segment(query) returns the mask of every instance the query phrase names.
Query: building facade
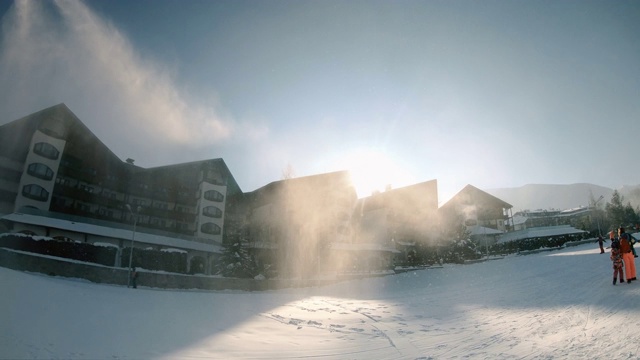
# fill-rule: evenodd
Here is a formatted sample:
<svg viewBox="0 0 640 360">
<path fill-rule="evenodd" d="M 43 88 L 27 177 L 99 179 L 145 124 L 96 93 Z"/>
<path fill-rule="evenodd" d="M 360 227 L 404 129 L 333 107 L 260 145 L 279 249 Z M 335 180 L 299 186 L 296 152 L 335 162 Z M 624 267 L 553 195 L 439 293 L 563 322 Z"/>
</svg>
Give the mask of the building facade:
<svg viewBox="0 0 640 360">
<path fill-rule="evenodd" d="M 467 185 L 451 199 L 440 208 L 442 222 L 443 226 L 462 221 L 469 230 L 476 226 L 479 226 L 500 231 L 512 231 L 514 226 L 510 222 L 512 205 L 471 185 Z"/>
<path fill-rule="evenodd" d="M 357 220 L 354 242 L 360 244 L 370 244 L 393 252 L 392 263 L 410 263 L 416 251 L 418 246 L 435 246 L 439 233 L 437 181 L 433 180 L 395 189 L 388 189 L 383 192 L 379 192 L 359 200 L 354 216 Z M 365 262 L 362 266 L 372 268 L 385 261 L 390 261 L 380 254 L 376 257 L 370 257 L 360 262 Z"/>
<path fill-rule="evenodd" d="M 523 230 L 528 228 L 567 225 L 577 228 L 585 229 L 592 228 L 594 224 L 599 227 L 598 219 L 594 216 L 595 208 L 580 207 L 564 210 L 541 210 L 529 211 L 529 210 L 518 212 L 514 215 L 515 230 Z"/>
<path fill-rule="evenodd" d="M 352 237 L 351 213 L 358 198 L 347 171 L 335 172 L 289 179 L 273 182 L 252 192 L 245 194 L 246 228 L 246 239 L 261 260 L 277 267 L 280 274 L 287 277 L 305 277 L 336 270 L 342 266 L 335 252 L 335 244 L 349 242 Z"/>
<path fill-rule="evenodd" d="M 243 193 L 222 159 L 214 159 L 145 169 L 135 165 L 133 160 L 122 161 L 108 148 L 62 103 L 7 124 L 0 127 L 0 213 L 3 217 L 3 226 L 18 232 L 23 231 L 45 236 L 56 236 L 74 241 L 110 243 L 122 250 L 133 242 L 135 247 L 183 251 L 187 253 L 187 271 L 208 272 L 223 240 L 227 199 Z M 105 232 L 104 228 L 126 230 L 111 232 Z M 137 241 L 127 241 L 135 236 Z M 197 270 L 191 267 L 197 263 Z"/>
<path fill-rule="evenodd" d="M 394 264 L 407 262 L 418 247 L 438 247 L 444 225 L 442 212 L 463 213 L 465 225 L 485 227 L 503 231 L 509 228 L 507 212 L 512 206 L 470 185 L 438 210 L 437 180 L 433 180 L 383 192 L 358 200 L 349 172 L 341 171 L 276 181 L 251 192 L 243 193 L 222 158 L 149 168 L 138 167 L 132 159 L 122 161 L 89 130 L 63 103 L 0 126 L 0 232 L 20 232 L 68 241 L 107 245 L 118 249 L 113 266 L 126 267 L 132 253 L 150 250 L 184 254 L 183 272 L 211 274 L 226 244 L 240 240 L 249 247 L 258 262 L 275 268 L 280 275 L 291 278 L 306 278 L 324 273 L 392 269 Z M 133 265 L 145 266 L 142 258 L 133 256 Z"/>
</svg>

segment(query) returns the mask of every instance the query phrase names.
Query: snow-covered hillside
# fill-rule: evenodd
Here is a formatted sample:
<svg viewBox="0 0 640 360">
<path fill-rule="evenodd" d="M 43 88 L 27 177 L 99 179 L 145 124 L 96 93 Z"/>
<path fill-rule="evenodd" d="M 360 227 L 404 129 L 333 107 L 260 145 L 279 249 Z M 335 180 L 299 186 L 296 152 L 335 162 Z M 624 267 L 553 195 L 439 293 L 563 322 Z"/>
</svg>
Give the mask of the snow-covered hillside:
<svg viewBox="0 0 640 360">
<path fill-rule="evenodd" d="M 601 203 L 603 204 L 611 200 L 611 196 L 614 190 L 609 188 L 591 184 L 582 183 L 565 185 L 555 184 L 530 184 L 514 188 L 487 189 L 485 191 L 512 205 L 514 213 L 522 210 L 555 209 L 562 210 L 589 206 L 592 199 L 597 199 L 602 195 L 605 200 Z"/>
<path fill-rule="evenodd" d="M 351 281 L 324 287 L 261 292 L 229 292 L 173 291 L 144 288 L 134 289 L 24 273 L 0 268 L 0 277 L 3 290 L 0 299 L 0 357 L 14 359 L 205 359 L 445 359 L 468 358 L 510 359 L 519 358 L 573 358 L 577 359 L 638 358 L 640 347 L 637 337 L 640 326 L 640 283 L 612 285 L 611 263 L 607 254 L 600 254 L 595 243 L 577 247 L 525 256 L 516 256 L 469 265 L 454 265 L 384 277 Z"/>
</svg>

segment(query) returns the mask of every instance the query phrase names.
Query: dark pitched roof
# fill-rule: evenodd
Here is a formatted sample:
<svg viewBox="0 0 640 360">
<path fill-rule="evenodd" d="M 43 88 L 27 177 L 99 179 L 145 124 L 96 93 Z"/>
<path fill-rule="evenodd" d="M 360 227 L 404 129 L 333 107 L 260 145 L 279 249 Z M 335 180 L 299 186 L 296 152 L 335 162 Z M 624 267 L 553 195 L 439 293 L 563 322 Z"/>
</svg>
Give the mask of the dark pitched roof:
<svg viewBox="0 0 640 360">
<path fill-rule="evenodd" d="M 494 196 L 471 185 L 467 185 L 451 199 L 448 202 L 441 206 L 441 209 L 447 209 L 460 204 L 477 204 L 481 203 L 497 207 L 508 208 L 512 208 L 512 205 Z"/>
<path fill-rule="evenodd" d="M 268 203 L 273 201 L 274 197 L 278 196 L 287 189 L 294 188 L 299 188 L 306 187 L 310 189 L 317 189 L 326 186 L 337 186 L 341 183 L 352 187 L 354 195 L 356 190 L 351 186 L 349 171 L 337 171 L 333 172 L 313 175 L 275 181 L 246 194 L 246 198 L 252 201 L 257 201 L 261 203 Z"/>
<path fill-rule="evenodd" d="M 63 103 L 61 103 L 0 126 L 0 153 L 18 160 L 25 161 L 29 149 L 29 145 L 34 132 L 38 129 L 46 132 L 52 119 L 63 124 L 63 129 L 53 135 L 66 141 L 64 155 L 68 161 L 78 168 L 99 167 L 96 171 L 104 178 L 107 173 L 122 178 L 138 177 L 161 182 L 169 178 L 185 184 L 193 183 L 198 180 L 193 176 L 201 169 L 208 167 L 219 172 L 228 190 L 228 196 L 242 192 L 227 166 L 222 159 L 211 159 L 145 169 L 121 160 Z"/>
<path fill-rule="evenodd" d="M 425 195 L 432 195 L 433 198 L 428 199 L 434 205 L 434 209 L 437 208 L 437 179 L 419 183 L 399 188 L 392 189 L 359 199 L 358 202 L 357 211 L 370 211 L 391 205 L 390 202 L 401 203 L 396 205 L 410 206 L 408 205 L 411 204 L 418 205 Z M 433 190 L 433 194 L 427 193 L 428 190 Z"/>
</svg>

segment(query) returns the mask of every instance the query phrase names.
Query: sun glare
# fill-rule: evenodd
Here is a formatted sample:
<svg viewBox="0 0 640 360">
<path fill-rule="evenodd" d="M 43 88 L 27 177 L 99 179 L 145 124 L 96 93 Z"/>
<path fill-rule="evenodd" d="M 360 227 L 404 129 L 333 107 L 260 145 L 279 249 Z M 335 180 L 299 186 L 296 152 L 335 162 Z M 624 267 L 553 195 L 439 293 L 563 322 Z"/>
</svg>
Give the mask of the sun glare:
<svg viewBox="0 0 640 360">
<path fill-rule="evenodd" d="M 408 170 L 403 168 L 401 164 L 385 153 L 374 149 L 357 149 L 348 154 L 342 159 L 344 168 L 350 172 L 352 183 L 355 188 L 359 198 L 368 196 L 377 191 L 382 192 L 389 188 L 395 188 L 405 186 L 412 184 L 413 178 Z"/>
</svg>

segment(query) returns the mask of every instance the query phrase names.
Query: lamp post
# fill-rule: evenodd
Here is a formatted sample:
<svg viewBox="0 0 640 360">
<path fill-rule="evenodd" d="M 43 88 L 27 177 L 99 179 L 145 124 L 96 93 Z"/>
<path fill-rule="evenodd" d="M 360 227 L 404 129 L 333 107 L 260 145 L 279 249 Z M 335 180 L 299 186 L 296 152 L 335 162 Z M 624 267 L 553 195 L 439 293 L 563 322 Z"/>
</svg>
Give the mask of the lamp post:
<svg viewBox="0 0 640 360">
<path fill-rule="evenodd" d="M 136 230 L 137 220 L 137 216 L 140 210 L 140 209 L 139 205 L 136 210 L 136 213 L 134 214 L 130 205 L 126 203 L 126 207 L 132 216 L 133 218 L 133 228 L 131 241 L 131 245 L 128 269 L 128 280 L 127 287 L 131 287 L 131 276 L 133 249 Z"/>
<path fill-rule="evenodd" d="M 597 206 L 598 202 L 599 202 L 604 199 L 604 196 L 602 194 L 594 203 L 594 207 L 596 210 L 597 212 Z M 601 236 L 602 236 L 601 231 L 599 219 L 599 216 L 596 217 L 598 229 L 598 235 Z"/>
</svg>

